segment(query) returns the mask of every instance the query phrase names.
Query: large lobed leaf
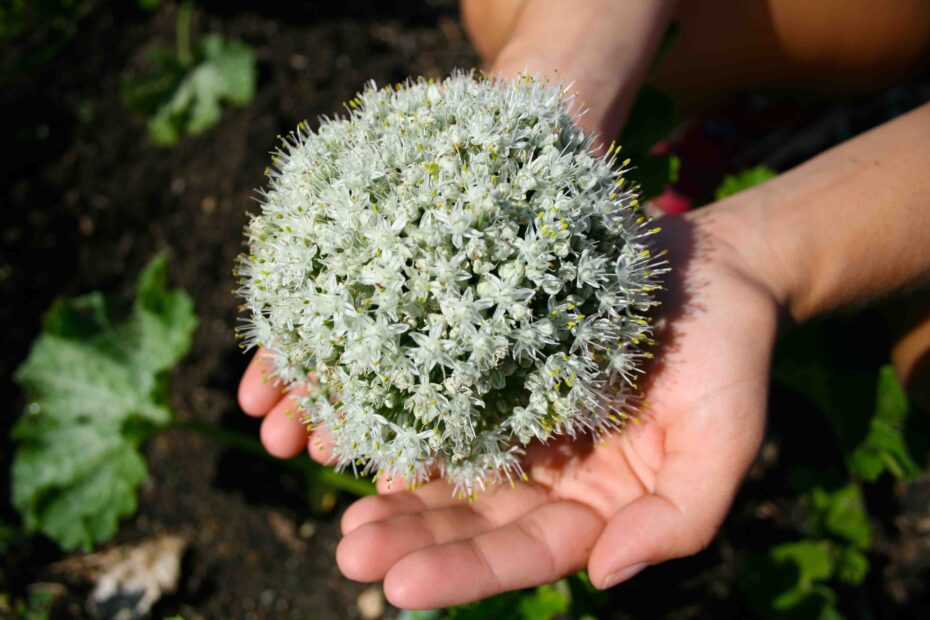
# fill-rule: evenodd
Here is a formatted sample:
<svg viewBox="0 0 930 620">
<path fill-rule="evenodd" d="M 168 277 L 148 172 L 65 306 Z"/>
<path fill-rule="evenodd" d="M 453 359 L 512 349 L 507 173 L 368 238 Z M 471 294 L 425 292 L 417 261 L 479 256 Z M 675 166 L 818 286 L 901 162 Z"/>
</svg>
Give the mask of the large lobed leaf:
<svg viewBox="0 0 930 620">
<path fill-rule="evenodd" d="M 197 321 L 190 298 L 182 291 L 171 291 L 166 288 L 165 261 L 162 256 L 153 260 L 140 276 L 132 312 L 124 322 L 113 323 L 104 297 L 98 293 L 54 303 L 46 318 L 42 332 L 34 343 L 28 359 L 17 369 L 16 378 L 31 401 L 12 433 L 18 444 L 12 468 L 13 501 L 30 531 L 42 531 L 66 549 L 89 548 L 115 534 L 119 518 L 134 513 L 136 506 L 135 490 L 146 475 L 146 466 L 138 450 L 142 441 L 171 421 L 173 415 L 166 401 L 165 373 L 187 353 Z"/>
</svg>

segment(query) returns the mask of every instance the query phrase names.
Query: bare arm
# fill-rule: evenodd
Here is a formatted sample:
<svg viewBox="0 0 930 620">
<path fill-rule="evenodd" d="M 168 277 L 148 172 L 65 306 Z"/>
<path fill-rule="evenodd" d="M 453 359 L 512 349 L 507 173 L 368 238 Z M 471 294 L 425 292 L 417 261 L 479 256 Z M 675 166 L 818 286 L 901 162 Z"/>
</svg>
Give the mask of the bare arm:
<svg viewBox="0 0 930 620">
<path fill-rule="evenodd" d="M 795 321 L 802 321 L 846 305 L 863 302 L 905 287 L 919 286 L 930 279 L 930 103 L 830 150 L 763 185 L 714 206 L 719 221 L 744 250 L 746 258 L 769 283 L 778 301 Z"/>
<path fill-rule="evenodd" d="M 636 0 L 620 2 L 608 0 L 587 0 L 583 2 L 567 2 L 563 0 L 526 0 L 517 13 L 509 36 L 493 62 L 492 71 L 511 77 L 526 71 L 572 82 L 580 104 L 589 109 L 581 123 L 587 130 L 596 130 L 607 141 L 618 133 L 664 33 L 675 3 L 671 0 Z"/>
</svg>

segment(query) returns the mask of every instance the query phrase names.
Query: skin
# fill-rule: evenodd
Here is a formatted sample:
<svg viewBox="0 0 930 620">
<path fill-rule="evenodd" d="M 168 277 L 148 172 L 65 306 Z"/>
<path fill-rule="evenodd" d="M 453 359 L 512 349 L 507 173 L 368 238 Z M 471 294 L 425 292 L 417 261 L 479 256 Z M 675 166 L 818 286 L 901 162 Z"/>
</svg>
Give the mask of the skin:
<svg viewBox="0 0 930 620">
<path fill-rule="evenodd" d="M 642 387 L 649 406 L 635 425 L 597 445 L 583 439 L 529 447 L 526 459 L 528 483 L 494 488 L 470 504 L 454 499 L 447 484 L 436 480 L 413 492 L 379 481 L 383 494 L 359 500 L 344 513 L 337 562 L 345 576 L 360 581 L 383 581 L 387 600 L 401 608 L 432 608 L 462 603 L 504 591 L 552 581 L 586 567 L 594 584 L 605 588 L 628 579 L 649 565 L 698 552 L 711 543 L 760 444 L 764 430 L 771 355 L 779 323 L 802 322 L 825 312 L 930 282 L 930 122 L 930 104 L 821 155 L 767 183 L 685 216 L 663 218 L 659 246 L 667 248 L 673 268 L 658 324 L 660 355 Z M 667 2 L 605 3 L 602 14 L 571 3 L 573 16 L 564 14 L 567 3 L 527 0 L 498 21 L 477 17 L 484 2 L 466 2 L 462 9 L 479 50 L 506 76 L 525 69 L 571 75 L 592 111 L 583 122 L 605 135 L 619 124 L 674 6 Z M 269 452 L 284 459 L 308 447 L 308 434 L 292 413 L 293 401 L 267 380 L 261 351 L 243 376 L 238 398 L 245 413 L 262 417 L 261 438 Z M 601 43 L 573 35 L 563 49 L 546 32 L 557 25 L 580 34 L 590 27 Z M 309 439 L 310 456 L 323 463 L 329 457 L 324 429 Z M 605 44 L 600 29 L 609 16 L 616 41 Z M 620 78 L 601 76 L 603 66 L 619 67 Z M 634 64 L 604 64 L 633 52 Z"/>
<path fill-rule="evenodd" d="M 699 2 L 663 0 L 565 2 L 561 0 L 463 0 L 461 9 L 466 29 L 487 67 L 511 76 L 526 68 L 548 74 L 558 71 L 567 79 L 576 81 L 582 92 L 590 88 L 593 124 L 611 138 L 622 124 L 622 112 L 630 105 L 670 18 L 679 25 L 679 35 L 666 57 L 651 73 L 648 81 L 673 94 L 686 111 L 705 106 L 736 91 L 758 88 L 803 88 L 805 92 L 821 94 L 855 93 L 887 87 L 924 65 L 930 51 L 930 4 L 923 0 L 817 0 L 703 0 Z M 620 99 L 616 108 L 607 111 L 601 103 L 611 100 L 607 93 Z M 594 84 L 598 80 L 611 88 L 600 90 Z"/>
</svg>

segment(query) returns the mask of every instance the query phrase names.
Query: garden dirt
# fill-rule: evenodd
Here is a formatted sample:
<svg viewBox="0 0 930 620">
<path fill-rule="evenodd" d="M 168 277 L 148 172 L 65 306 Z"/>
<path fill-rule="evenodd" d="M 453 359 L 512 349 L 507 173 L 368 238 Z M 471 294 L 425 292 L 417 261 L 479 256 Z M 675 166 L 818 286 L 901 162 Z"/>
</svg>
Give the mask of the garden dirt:
<svg viewBox="0 0 930 620">
<path fill-rule="evenodd" d="M 454 1 L 323 3 L 268 0 L 243 4 L 214 0 L 197 3 L 195 33 L 219 32 L 248 42 L 257 53 L 259 82 L 255 100 L 244 108 L 227 110 L 219 126 L 168 149 L 153 147 L 146 137 L 145 119 L 127 110 L 121 98 L 122 83 L 145 68 L 147 55 L 158 46 L 174 46 L 175 5 L 167 3 L 151 15 L 133 7 L 135 3 L 97 3 L 50 62 L 40 67 L 6 74 L 0 94 L 0 140 L 9 153 L 0 174 L 4 221 L 0 231 L 0 318 L 5 338 L 0 354 L 0 386 L 4 403 L 0 518 L 9 523 L 17 519 L 8 504 L 10 446 L 6 432 L 25 403 L 10 377 L 40 329 L 41 315 L 55 298 L 99 289 L 128 302 L 137 273 L 157 251 L 167 252 L 171 282 L 192 294 L 200 321 L 192 351 L 172 375 L 172 404 L 180 418 L 257 434 L 258 422 L 240 413 L 234 396 L 247 359 L 236 346 L 237 303 L 231 271 L 242 246 L 242 231 L 277 139 L 302 121 L 336 113 L 369 78 L 382 85 L 416 75 L 440 77 L 456 67 L 474 67 L 478 61 L 462 29 Z M 341 512 L 351 498 L 339 497 L 326 515 L 311 510 L 302 478 L 287 467 L 177 428 L 158 436 L 145 447 L 151 475 L 141 489 L 138 514 L 125 522 L 112 545 L 137 543 L 164 533 L 180 534 L 189 542 L 179 591 L 157 604 L 156 618 L 178 613 L 187 618 L 358 618 L 357 598 L 366 587 L 341 578 L 334 561 Z M 701 555 L 653 569 L 611 593 L 611 617 L 737 617 L 743 611 L 735 585 L 739 552 L 750 537 L 757 543 L 778 528 L 758 524 L 765 509 L 769 522 L 792 517 L 778 514 L 759 474 L 748 483 L 720 538 Z M 883 554 L 888 560 L 867 584 L 885 617 L 927 607 L 927 481 L 896 494 L 904 512 L 888 515 Z M 32 583 L 61 582 L 66 589 L 55 609 L 63 617 L 82 617 L 89 584 L 61 577 L 54 566 L 64 556 L 49 542 L 33 536 L 1 560 L 0 592 L 23 598 Z M 758 467 L 769 467 L 772 454 L 764 451 Z"/>
</svg>

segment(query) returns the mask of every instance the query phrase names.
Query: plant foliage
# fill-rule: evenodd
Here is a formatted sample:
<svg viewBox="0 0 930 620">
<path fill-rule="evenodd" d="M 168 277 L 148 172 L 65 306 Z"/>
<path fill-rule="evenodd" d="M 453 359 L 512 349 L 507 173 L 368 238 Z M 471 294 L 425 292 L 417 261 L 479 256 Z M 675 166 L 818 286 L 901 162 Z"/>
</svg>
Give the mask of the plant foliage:
<svg viewBox="0 0 930 620">
<path fill-rule="evenodd" d="M 99 292 L 56 302 L 47 314 L 42 332 L 15 376 L 30 400 L 26 412 L 14 427 L 13 435 L 18 444 L 12 467 L 13 503 L 22 514 L 27 531 L 40 531 L 53 539 L 64 549 L 88 548 L 114 535 L 120 518 L 136 511 L 136 488 L 148 473 L 138 447 L 152 432 L 167 425 L 174 417 L 167 401 L 166 374 L 188 351 L 197 322 L 191 300 L 183 291 L 166 289 L 166 260 L 161 256 L 152 261 L 139 277 L 136 298 L 128 318 L 115 322 L 105 298 Z"/>
<path fill-rule="evenodd" d="M 184 4 L 178 13 L 178 44 L 176 52 L 161 47 L 150 54 L 150 71 L 125 82 L 123 96 L 126 106 L 149 116 L 148 133 L 153 143 L 162 146 L 174 145 L 184 136 L 198 134 L 214 126 L 221 120 L 224 104 L 243 106 L 251 101 L 255 94 L 257 72 L 254 51 L 242 41 L 227 39 L 217 34 L 211 34 L 203 37 L 195 53 L 190 52 L 190 38 L 191 4 Z"/>
<path fill-rule="evenodd" d="M 777 173 L 768 167 L 763 165 L 759 165 L 725 177 L 720 186 L 716 191 L 715 198 L 720 200 L 767 181 L 777 176 Z"/>
<path fill-rule="evenodd" d="M 631 175 L 639 184 L 642 197 L 651 198 L 661 194 L 667 184 L 677 181 L 680 162 L 676 155 L 654 152 L 654 146 L 671 133 L 681 122 L 674 100 L 665 92 L 650 86 L 645 86 L 640 91 L 633 105 L 620 140 L 623 155 L 638 163 Z"/>
<path fill-rule="evenodd" d="M 551 584 L 505 593 L 472 603 L 441 610 L 413 612 L 409 611 L 402 612 L 398 620 L 484 620 L 505 618 L 519 620 L 551 620 L 555 618 L 570 618 L 574 620 L 592 620 L 599 615 L 604 603 L 604 593 L 598 590 L 592 585 L 585 572 L 581 572 Z"/>
</svg>

